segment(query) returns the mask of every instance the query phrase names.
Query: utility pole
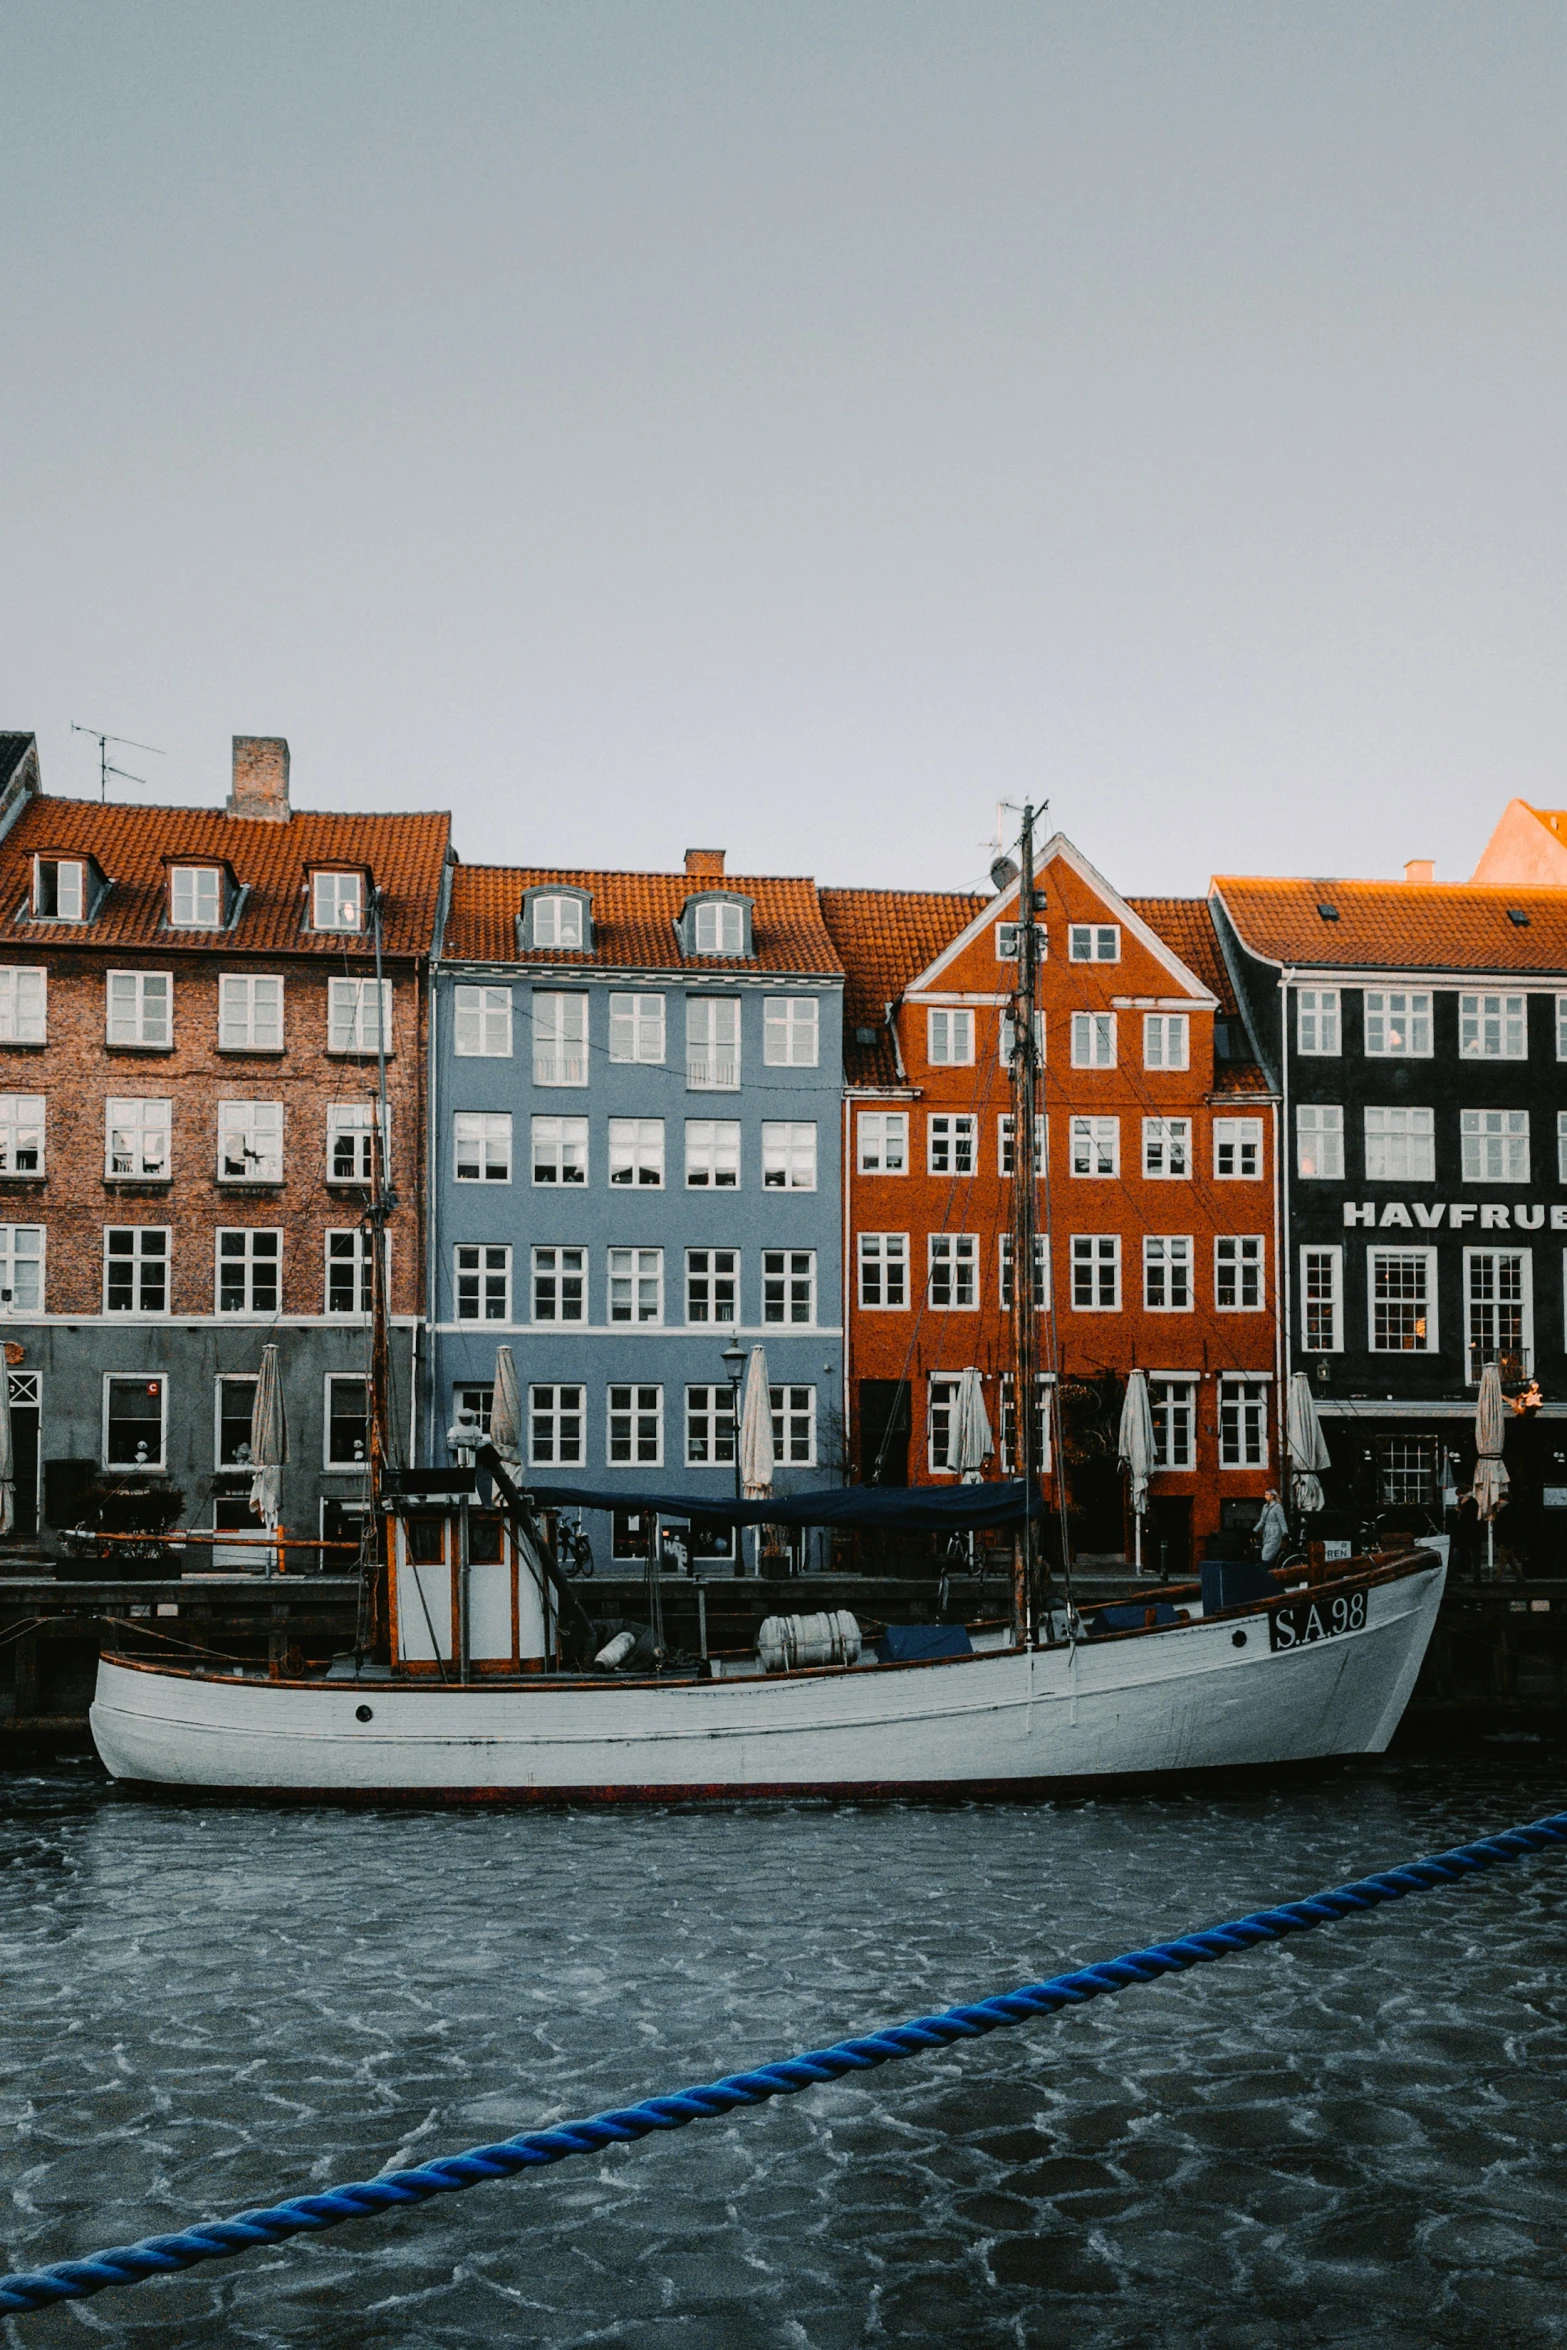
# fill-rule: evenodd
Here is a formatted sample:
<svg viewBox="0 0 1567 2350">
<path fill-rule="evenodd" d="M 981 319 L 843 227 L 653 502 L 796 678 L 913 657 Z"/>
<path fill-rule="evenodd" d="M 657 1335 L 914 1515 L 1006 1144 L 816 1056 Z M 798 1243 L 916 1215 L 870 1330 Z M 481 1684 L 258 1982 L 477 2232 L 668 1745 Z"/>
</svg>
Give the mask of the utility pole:
<svg viewBox="0 0 1567 2350">
<path fill-rule="evenodd" d="M 1013 1408 L 1016 1461 L 1025 1484 L 1027 1515 L 1014 1547 L 1013 1634 L 1019 1646 L 1031 1645 L 1037 1631 L 1039 1554 L 1038 1498 L 1040 1469 L 1037 1410 L 1039 1355 L 1034 1299 L 1036 1246 L 1038 1234 L 1037 1145 L 1039 1090 L 1037 999 L 1037 934 L 1034 877 L 1034 807 L 1024 805 L 1019 853 L 1017 986 L 1014 994 L 1011 1075 L 1013 1131 L 1012 1270 L 1013 1352 Z"/>
</svg>

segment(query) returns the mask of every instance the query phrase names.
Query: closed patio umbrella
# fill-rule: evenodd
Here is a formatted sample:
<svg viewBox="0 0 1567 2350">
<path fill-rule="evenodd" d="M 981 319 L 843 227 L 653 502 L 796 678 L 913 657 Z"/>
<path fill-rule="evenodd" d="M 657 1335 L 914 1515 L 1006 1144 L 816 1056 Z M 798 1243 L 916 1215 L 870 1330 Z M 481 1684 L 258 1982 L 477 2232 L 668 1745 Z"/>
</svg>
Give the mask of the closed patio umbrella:
<svg viewBox="0 0 1567 2350">
<path fill-rule="evenodd" d="M 1128 1474 L 1130 1506 L 1134 1517 L 1134 1559 L 1140 1572 L 1142 1561 L 1142 1525 L 1148 1507 L 1149 1484 L 1155 1461 L 1155 1439 L 1146 1376 L 1142 1369 L 1133 1367 L 1128 1376 L 1118 1435 L 1118 1457 Z"/>
<path fill-rule="evenodd" d="M 517 1466 L 521 1465 L 522 1418 L 520 1388 L 512 1352 L 508 1345 L 497 1347 L 490 1427 L 490 1441 L 504 1462 Z"/>
<path fill-rule="evenodd" d="M 278 1346 L 270 1343 L 263 1347 L 251 1422 L 250 1448 L 253 1470 L 249 1506 L 271 1533 L 276 1531 L 280 1522 L 281 1468 L 289 1458 L 287 1425 L 283 1398 Z"/>
<path fill-rule="evenodd" d="M 4 1348 L 0 1346 L 0 1535 L 8 1535 L 15 1529 L 15 1461 L 8 1368 Z"/>
<path fill-rule="evenodd" d="M 1493 1362 L 1483 1367 L 1479 1384 L 1475 1418 L 1477 1457 L 1473 1486 L 1478 1515 L 1487 1525 L 1487 1573 L 1494 1573 L 1494 1521 L 1504 1504 L 1509 1477 L 1502 1459 L 1505 1429 L 1505 1411 L 1498 1366 Z"/>
<path fill-rule="evenodd" d="M 1325 1506 L 1325 1496 L 1316 1472 L 1331 1466 L 1331 1458 L 1325 1442 L 1308 1374 L 1298 1371 L 1292 1374 L 1287 1393 L 1286 1418 L 1287 1445 L 1293 1472 L 1293 1492 L 1296 1508 L 1304 1513 L 1318 1512 Z"/>
<path fill-rule="evenodd" d="M 982 1373 L 976 1368 L 970 1367 L 961 1372 L 949 1426 L 947 1466 L 959 1472 L 966 1483 L 980 1482 L 984 1464 L 993 1447 L 993 1436 L 984 1401 Z"/>
<path fill-rule="evenodd" d="M 745 1499 L 758 1500 L 771 1497 L 775 1459 L 769 1378 L 764 1347 L 757 1345 L 751 1351 L 742 1392 L 740 1425 L 737 1435 L 742 1492 Z M 760 1574 L 764 1533 L 757 1529 L 755 1571 Z"/>
</svg>

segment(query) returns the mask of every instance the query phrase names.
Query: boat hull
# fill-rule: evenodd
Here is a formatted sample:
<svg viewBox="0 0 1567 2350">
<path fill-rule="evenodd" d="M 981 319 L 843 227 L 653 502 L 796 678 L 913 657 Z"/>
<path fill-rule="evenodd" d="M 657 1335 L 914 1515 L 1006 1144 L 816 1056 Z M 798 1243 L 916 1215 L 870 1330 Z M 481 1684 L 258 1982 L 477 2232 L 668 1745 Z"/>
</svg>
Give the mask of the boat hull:
<svg viewBox="0 0 1567 2350">
<path fill-rule="evenodd" d="M 101 1662 L 90 1723 L 102 1760 L 117 1779 L 149 1786 L 335 1800 L 357 1796 L 555 1801 L 1019 1789 L 1049 1783 L 1301 1763 L 1384 1750 L 1411 1694 L 1443 1591 L 1444 1568 L 1437 1560 L 1365 1586 L 1365 1623 L 1348 1633 L 1276 1650 L 1265 1611 L 1077 1645 L 890 1666 L 678 1683 L 567 1682 L 540 1675 L 520 1685 L 264 1681 L 107 1656 Z"/>
</svg>

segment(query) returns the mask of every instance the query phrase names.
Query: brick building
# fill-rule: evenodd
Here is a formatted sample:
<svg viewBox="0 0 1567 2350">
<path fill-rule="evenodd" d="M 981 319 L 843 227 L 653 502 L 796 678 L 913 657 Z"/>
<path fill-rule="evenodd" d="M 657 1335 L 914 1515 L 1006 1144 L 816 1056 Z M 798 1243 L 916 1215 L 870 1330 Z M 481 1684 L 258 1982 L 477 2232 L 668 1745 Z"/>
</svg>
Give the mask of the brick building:
<svg viewBox="0 0 1567 2350">
<path fill-rule="evenodd" d="M 1273 1107 L 1249 1048 L 1204 901 L 1123 899 L 1061 835 L 1038 858 L 1044 1142 L 1039 1208 L 1041 1259 L 1033 1286 L 1047 1383 L 1058 1378 L 1074 1545 L 1082 1553 L 1121 1554 L 1127 1533 L 1114 1442 L 1126 1372 L 1135 1365 L 1148 1371 L 1161 1464 L 1152 1482 L 1151 1562 L 1177 1573 L 1209 1530 L 1253 1516 L 1277 1463 Z M 1009 1466 L 1011 1328 L 1009 1002 L 1016 975 L 1016 883 L 990 898 L 826 889 L 822 909 L 846 970 L 846 1297 L 851 1465 L 860 1477 L 894 1483 L 945 1480 L 957 1375 L 979 1368 L 997 1444 L 987 1475 Z"/>
<path fill-rule="evenodd" d="M 405 1433 L 412 1424 L 415 1335 L 423 1302 L 423 1155 L 426 976 L 449 847 L 445 815 L 333 815 L 291 808 L 285 742 L 236 737 L 232 794 L 225 810 L 107 806 L 43 797 L 32 738 L 2 737 L 0 757 L 0 1315 L 11 1354 L 20 1536 L 37 1530 L 42 1483 L 57 1523 L 88 1472 L 129 1481 L 164 1474 L 183 1490 L 185 1523 L 254 1531 L 240 1462 L 262 1344 L 280 1340 L 291 1455 L 283 1486 L 283 1525 L 301 1537 L 349 1530 L 362 1497 L 369 1254 L 362 1226 L 384 1041 L 390 1172 L 399 1198 L 389 1234 L 395 1404 Z"/>
</svg>

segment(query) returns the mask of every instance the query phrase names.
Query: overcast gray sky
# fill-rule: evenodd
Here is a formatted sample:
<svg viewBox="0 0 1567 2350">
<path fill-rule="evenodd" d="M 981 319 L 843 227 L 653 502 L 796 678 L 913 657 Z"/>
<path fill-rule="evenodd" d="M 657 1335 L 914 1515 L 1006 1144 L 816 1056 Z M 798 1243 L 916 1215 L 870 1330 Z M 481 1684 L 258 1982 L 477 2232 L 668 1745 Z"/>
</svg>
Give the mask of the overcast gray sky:
<svg viewBox="0 0 1567 2350">
<path fill-rule="evenodd" d="M 1213 869 L 1391 873 L 1416 854 L 1463 878 L 1508 796 L 1565 801 L 1567 7 L 1548 5 L 1183 5 L 659 0 L 573 5 L 0 1 L 0 724 L 38 730 L 50 789 L 96 790 L 95 757 L 72 718 L 163 747 L 146 772 L 159 799 L 220 798 L 233 731 L 286 733 L 302 804 L 452 807 L 466 858 L 666 866 L 691 842 L 727 846 L 733 869 L 809 871 L 837 883 L 962 887 L 984 872 L 998 801 L 1033 793 L 1122 887 L 1197 891 Z"/>
</svg>

